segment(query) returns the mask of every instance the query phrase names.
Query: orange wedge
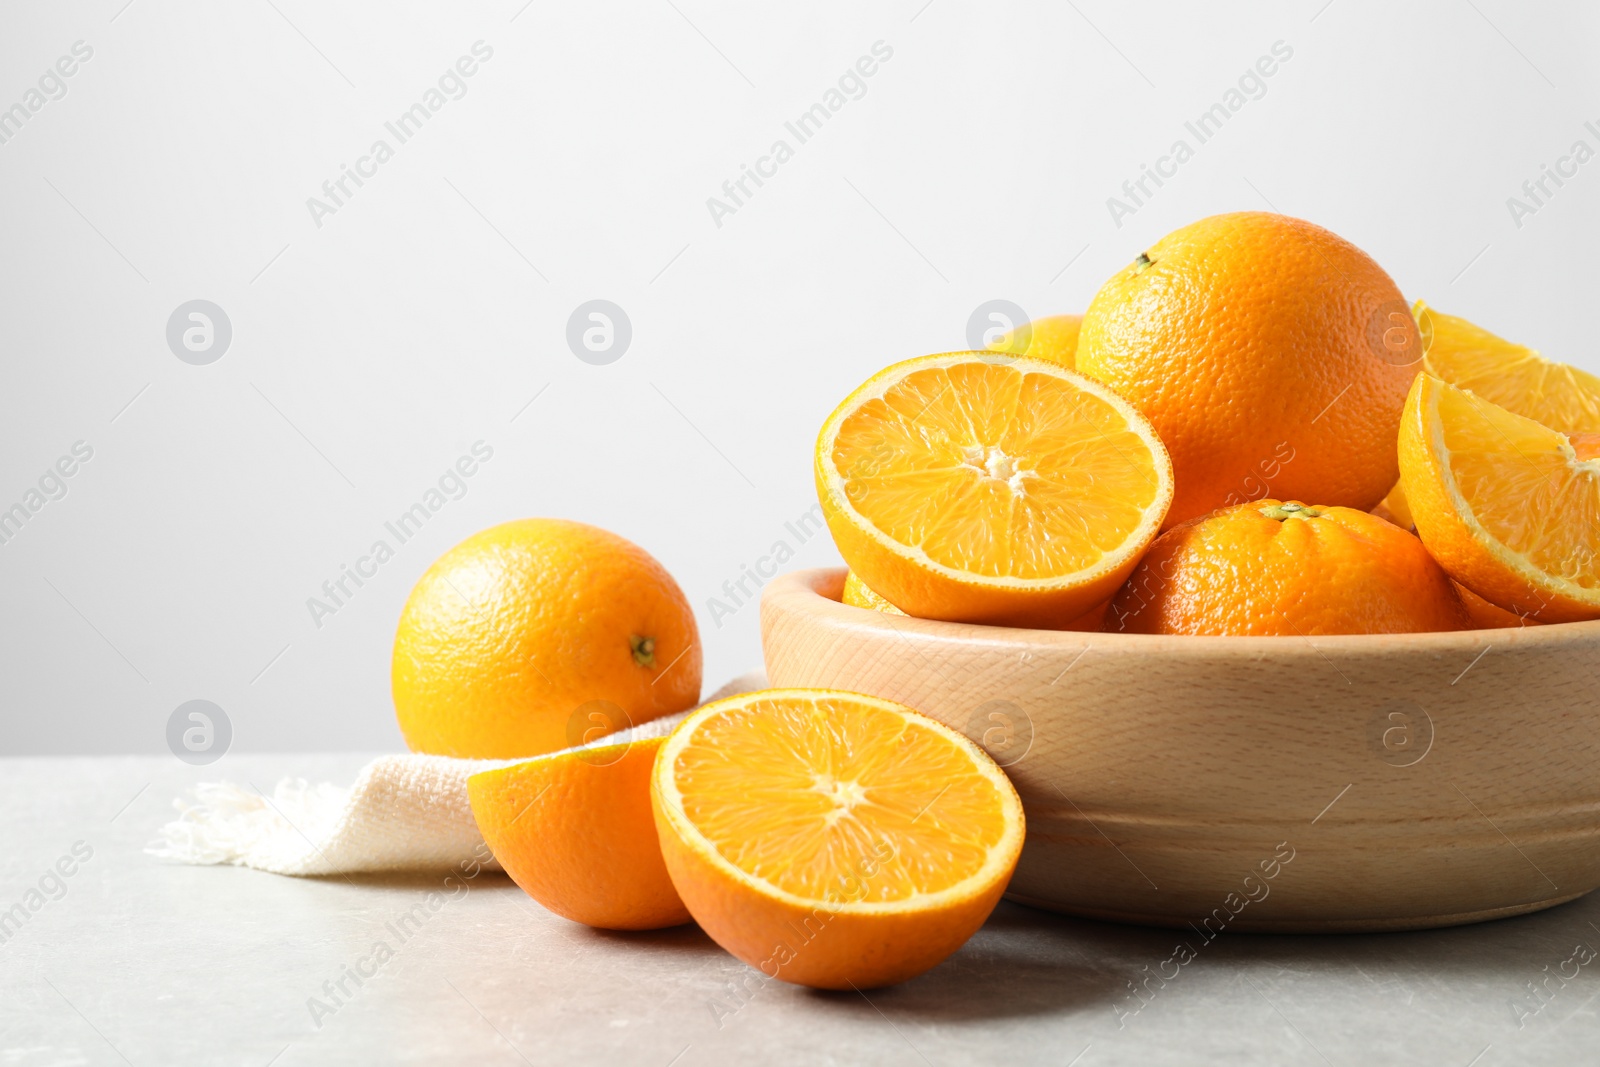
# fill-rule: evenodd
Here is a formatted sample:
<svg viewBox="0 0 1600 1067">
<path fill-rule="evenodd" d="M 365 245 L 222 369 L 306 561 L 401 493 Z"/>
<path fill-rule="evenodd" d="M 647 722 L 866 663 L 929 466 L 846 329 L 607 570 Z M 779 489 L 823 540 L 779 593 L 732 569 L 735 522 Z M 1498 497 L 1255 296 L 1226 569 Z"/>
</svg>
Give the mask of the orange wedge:
<svg viewBox="0 0 1600 1067">
<path fill-rule="evenodd" d="M 1419 375 L 1408 396 L 1399 436 L 1401 483 L 1420 537 L 1431 553 L 1456 581 L 1503 610 L 1546 623 L 1600 617 L 1600 434 L 1563 434 L 1425 373 Z"/>
<path fill-rule="evenodd" d="M 1425 353 L 1422 369 L 1443 381 L 1470 391 L 1491 403 L 1565 433 L 1600 432 L 1600 379 L 1575 367 L 1543 358 L 1537 350 L 1506 340 L 1460 317 L 1444 314 L 1418 300 L 1411 311 L 1419 326 Z M 1397 484 L 1384 502 L 1399 526 L 1414 526 L 1402 487 Z"/>
<path fill-rule="evenodd" d="M 1543 358 L 1538 351 L 1503 339 L 1461 317 L 1443 314 L 1419 301 L 1412 308 L 1424 341 L 1424 371 L 1512 412 L 1564 432 L 1600 432 L 1600 379 L 1575 367 Z"/>
<path fill-rule="evenodd" d="M 650 798 L 650 772 L 664 737 L 554 754 L 469 776 L 468 795 L 476 822 L 493 855 L 523 890 L 554 913 L 589 926 L 622 930 L 655 929 L 689 922 L 689 915 L 669 879 L 654 829 Z"/>
<path fill-rule="evenodd" d="M 845 399 L 821 427 L 815 457 L 815 477 L 825 517 L 843 558 L 861 581 L 910 615 L 922 618 L 1049 627 L 1077 618 L 1113 595 L 1158 531 L 1174 494 L 1171 461 L 1149 422 L 1111 390 L 1055 363 L 988 352 L 959 352 L 908 360 L 879 372 Z"/>
<path fill-rule="evenodd" d="M 661 845 L 673 883 L 696 921 L 720 945 L 769 977 L 825 989 L 865 988 L 902 981 L 931 968 L 961 946 L 981 925 L 1000 898 L 1015 866 L 1024 837 L 1023 808 L 1011 783 L 986 753 L 960 734 L 897 703 L 858 694 L 826 690 L 765 690 L 715 702 L 694 713 L 675 730 L 656 760 L 651 793 Z"/>
</svg>

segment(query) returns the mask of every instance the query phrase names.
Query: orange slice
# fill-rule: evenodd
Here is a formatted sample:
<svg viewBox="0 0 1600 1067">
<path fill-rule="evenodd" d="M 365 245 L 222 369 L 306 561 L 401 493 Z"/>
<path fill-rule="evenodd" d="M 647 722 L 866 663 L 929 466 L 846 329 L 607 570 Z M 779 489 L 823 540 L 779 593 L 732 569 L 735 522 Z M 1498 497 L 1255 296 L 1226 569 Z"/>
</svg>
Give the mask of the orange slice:
<svg viewBox="0 0 1600 1067">
<path fill-rule="evenodd" d="M 922 618 L 1050 627 L 1082 615 L 1115 593 L 1159 529 L 1173 495 L 1172 463 L 1150 424 L 1113 391 L 1055 363 L 994 353 L 958 352 L 909 360 L 880 371 L 845 399 L 821 427 L 815 457 L 816 482 L 825 517 L 843 558 L 864 583 L 910 615 Z"/>
<path fill-rule="evenodd" d="M 1456 581 L 1503 610 L 1546 623 L 1600 617 L 1600 446 L 1600 435 L 1561 433 L 1424 373 L 1419 375 L 1408 396 L 1399 436 L 1401 483 L 1420 537 L 1431 553 Z"/>
<path fill-rule="evenodd" d="M 1600 379 L 1575 367 L 1543 358 L 1536 350 L 1503 339 L 1461 317 L 1441 313 L 1418 300 L 1413 309 L 1424 342 L 1424 369 L 1430 374 L 1509 411 L 1563 432 L 1600 432 Z"/>
<path fill-rule="evenodd" d="M 1536 350 L 1506 340 L 1460 317 L 1444 314 L 1418 300 L 1412 310 L 1422 337 L 1425 355 L 1422 369 L 1447 383 L 1469 390 L 1491 403 L 1563 432 L 1600 432 L 1600 379 L 1575 367 L 1543 358 Z M 1384 502 L 1400 526 L 1413 526 L 1403 489 L 1397 484 Z"/>
<path fill-rule="evenodd" d="M 694 713 L 676 729 L 657 758 L 651 792 L 661 845 L 673 883 L 696 921 L 719 945 L 768 976 L 818 988 L 865 988 L 905 980 L 930 968 L 961 946 L 982 924 L 999 899 L 1015 867 L 1024 837 L 1023 808 L 1011 783 L 987 755 L 964 736 L 902 705 L 852 692 L 789 689 L 761 691 L 715 702 Z"/>
<path fill-rule="evenodd" d="M 555 754 L 469 776 L 468 793 L 475 820 L 492 853 L 519 886 L 548 909 L 573 921 L 606 929 L 643 930 L 683 924 L 690 918 L 668 875 L 654 829 L 650 798 L 650 771 L 665 737 Z"/>
</svg>

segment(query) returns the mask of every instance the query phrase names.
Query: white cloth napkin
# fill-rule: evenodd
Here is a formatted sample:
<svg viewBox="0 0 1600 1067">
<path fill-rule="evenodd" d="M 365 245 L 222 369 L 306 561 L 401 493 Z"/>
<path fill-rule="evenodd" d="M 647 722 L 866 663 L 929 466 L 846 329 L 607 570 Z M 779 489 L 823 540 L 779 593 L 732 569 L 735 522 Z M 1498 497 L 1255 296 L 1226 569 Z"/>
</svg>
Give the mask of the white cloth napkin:
<svg viewBox="0 0 1600 1067">
<path fill-rule="evenodd" d="M 292 876 L 322 876 L 363 872 L 462 868 L 475 862 L 496 870 L 474 821 L 465 784 L 472 773 L 520 761 L 470 760 L 415 754 L 381 756 L 367 765 L 350 788 L 286 778 L 278 783 L 270 797 L 231 782 L 204 783 L 173 802 L 181 817 L 161 827 L 159 839 L 145 850 L 152 855 L 189 864 L 232 864 Z M 686 711 L 611 734 L 590 744 L 599 745 L 665 735 L 690 712 Z M 765 673 L 756 671 L 737 677 L 713 693 L 706 702 L 766 687 Z"/>
</svg>

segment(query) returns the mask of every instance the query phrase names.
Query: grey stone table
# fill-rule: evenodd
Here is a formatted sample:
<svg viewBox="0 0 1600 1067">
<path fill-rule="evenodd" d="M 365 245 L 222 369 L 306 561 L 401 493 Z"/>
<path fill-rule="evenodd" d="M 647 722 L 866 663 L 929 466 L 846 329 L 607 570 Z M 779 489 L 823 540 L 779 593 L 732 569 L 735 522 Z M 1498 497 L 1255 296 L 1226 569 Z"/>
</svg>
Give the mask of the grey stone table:
<svg viewBox="0 0 1600 1067">
<path fill-rule="evenodd" d="M 610 1067 L 686 1067 L 710 1063 L 942 1065 L 973 1064 L 1425 1064 L 1600 1063 L 1600 896 L 1528 917 L 1445 931 L 1342 937 L 1220 935 L 1171 981 L 1136 999 L 1131 987 L 1173 953 L 1174 932 L 1081 921 L 1004 903 L 970 944 L 932 972 L 902 986 L 863 995 L 819 993 L 764 981 L 691 927 L 634 936 L 596 932 L 550 915 L 499 874 L 445 884 L 443 876 L 296 880 L 241 869 L 174 866 L 142 853 L 186 785 L 225 777 L 269 789 L 283 774 L 350 782 L 362 755 L 234 757 L 197 769 L 168 758 L 0 760 L 0 1067 L 54 1064 L 175 1064 L 602 1063 Z"/>
</svg>

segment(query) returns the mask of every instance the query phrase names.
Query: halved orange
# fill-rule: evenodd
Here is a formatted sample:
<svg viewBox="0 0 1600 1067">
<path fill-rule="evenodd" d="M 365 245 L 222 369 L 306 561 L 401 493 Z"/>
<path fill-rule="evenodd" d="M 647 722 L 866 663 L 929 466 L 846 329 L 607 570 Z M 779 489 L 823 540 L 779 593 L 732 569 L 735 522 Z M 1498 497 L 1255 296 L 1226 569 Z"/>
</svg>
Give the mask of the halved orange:
<svg viewBox="0 0 1600 1067">
<path fill-rule="evenodd" d="M 892 615 L 905 617 L 905 613 L 864 584 L 853 571 L 848 571 L 840 599 L 844 604 Z M 1067 631 L 1098 632 L 1111 603 L 1108 599 L 1082 615 L 1065 621 L 1052 623 L 1051 628 Z"/>
<path fill-rule="evenodd" d="M 907 613 L 920 618 L 1051 627 L 1079 617 L 1114 594 L 1158 531 L 1174 494 L 1171 460 L 1148 421 L 1111 390 L 1055 363 L 988 352 L 957 352 L 909 360 L 882 370 L 846 398 L 822 425 L 815 456 L 815 476 L 824 514 L 840 552 L 861 581 Z"/>
<path fill-rule="evenodd" d="M 1001 896 L 1017 862 L 1024 836 L 1023 808 L 1009 780 L 984 751 L 960 734 L 902 705 L 864 695 L 830 690 L 777 689 L 751 693 L 708 704 L 681 723 L 656 758 L 651 793 L 662 850 L 674 885 L 697 922 L 720 945 L 769 977 L 820 988 L 866 988 L 905 980 L 932 967 L 960 947 L 982 924 Z"/>
<path fill-rule="evenodd" d="M 1418 376 L 1407 399 L 1399 435 L 1401 483 L 1421 540 L 1453 579 L 1501 609 L 1547 623 L 1600 617 L 1600 434 L 1567 435 L 1424 373 Z"/>
<path fill-rule="evenodd" d="M 1418 300 L 1412 309 L 1423 339 L 1425 371 L 1498 406 L 1563 432 L 1600 432 L 1600 379 L 1578 368 L 1544 358 L 1537 350 L 1505 340 L 1461 317 L 1444 314 Z"/>
<path fill-rule="evenodd" d="M 627 930 L 655 929 L 689 922 L 689 914 L 669 879 L 653 825 L 650 797 L 650 771 L 665 738 L 651 738 L 613 745 L 566 751 L 469 776 L 468 793 L 475 820 L 493 855 L 522 889 L 548 909 L 571 920 L 600 928 Z"/>
</svg>

